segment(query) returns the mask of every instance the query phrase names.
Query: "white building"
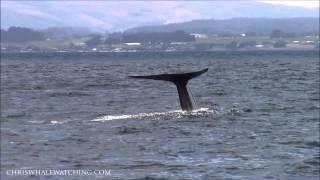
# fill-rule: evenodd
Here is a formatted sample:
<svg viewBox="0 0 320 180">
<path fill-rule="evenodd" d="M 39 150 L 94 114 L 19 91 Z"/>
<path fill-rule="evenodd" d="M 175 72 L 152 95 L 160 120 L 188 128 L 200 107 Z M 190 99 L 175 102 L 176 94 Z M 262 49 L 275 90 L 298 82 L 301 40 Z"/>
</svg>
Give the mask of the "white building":
<svg viewBox="0 0 320 180">
<path fill-rule="evenodd" d="M 140 46 L 142 44 L 137 42 L 133 42 L 131 43 L 125 43 L 126 45 L 131 46 Z"/>
<path fill-rule="evenodd" d="M 195 38 L 204 39 L 209 37 L 205 34 L 192 33 L 189 35 L 193 35 Z"/>
</svg>

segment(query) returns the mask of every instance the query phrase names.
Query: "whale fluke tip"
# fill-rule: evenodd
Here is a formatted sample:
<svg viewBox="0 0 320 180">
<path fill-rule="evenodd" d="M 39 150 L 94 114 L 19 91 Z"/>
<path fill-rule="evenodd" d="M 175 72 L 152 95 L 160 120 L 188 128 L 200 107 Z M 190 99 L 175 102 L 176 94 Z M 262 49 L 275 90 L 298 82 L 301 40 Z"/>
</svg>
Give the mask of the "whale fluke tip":
<svg viewBox="0 0 320 180">
<path fill-rule="evenodd" d="M 208 71 L 208 68 L 206 68 L 199 71 L 185 73 L 167 74 L 150 75 L 144 76 L 127 76 L 131 78 L 145 79 L 160 80 L 173 82 L 177 87 L 178 92 L 179 96 L 180 103 L 182 110 L 186 110 L 189 111 L 193 110 L 194 106 L 194 104 L 191 99 L 189 94 L 188 91 L 187 87 L 186 87 L 189 80 L 199 76 L 204 73 Z"/>
</svg>

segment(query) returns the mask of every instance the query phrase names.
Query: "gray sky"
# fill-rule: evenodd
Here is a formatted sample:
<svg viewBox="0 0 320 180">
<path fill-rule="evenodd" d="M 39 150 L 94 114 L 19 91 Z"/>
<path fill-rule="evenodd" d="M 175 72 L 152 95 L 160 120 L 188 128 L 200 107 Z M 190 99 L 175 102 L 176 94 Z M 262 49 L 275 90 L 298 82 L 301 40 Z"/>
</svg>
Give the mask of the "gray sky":
<svg viewBox="0 0 320 180">
<path fill-rule="evenodd" d="M 10 26 L 24 26 L 36 28 L 43 28 L 53 26 L 83 26 L 99 30 L 110 30 L 108 31 L 121 30 L 136 26 L 162 24 L 182 22 L 197 19 L 207 19 L 211 18 L 220 19 L 225 19 L 235 17 L 290 17 L 305 16 L 318 17 L 318 12 L 319 2 L 315 0 L 275 1 L 277 0 L 255 1 L 253 0 L 241 1 L 156 1 L 147 1 L 1 1 L 1 27 L 6 28 Z"/>
</svg>

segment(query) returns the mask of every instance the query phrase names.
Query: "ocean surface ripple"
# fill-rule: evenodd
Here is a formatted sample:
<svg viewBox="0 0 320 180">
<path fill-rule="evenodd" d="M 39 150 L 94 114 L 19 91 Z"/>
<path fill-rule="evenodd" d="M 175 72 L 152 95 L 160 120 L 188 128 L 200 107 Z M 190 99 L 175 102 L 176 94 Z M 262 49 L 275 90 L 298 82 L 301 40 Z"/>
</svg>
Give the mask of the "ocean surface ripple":
<svg viewBox="0 0 320 180">
<path fill-rule="evenodd" d="M 319 180 L 319 107 L 319 52 L 278 52 L 227 52 L 127 53 L 37 53 L 1 54 L 1 179 L 22 179 L 16 176 L 7 176 L 2 173 L 9 169 L 111 169 L 111 175 L 106 179 L 185 179 L 189 180 L 216 179 L 235 179 L 258 180 L 262 179 Z M 174 85 L 166 82 L 129 79 L 127 75 L 167 73 L 198 70 L 206 67 L 210 70 L 200 77 L 190 81 L 188 85 L 200 108 L 192 112 L 184 112 L 180 110 L 178 96 Z M 47 179 L 75 179 L 71 177 L 52 176 Z M 75 177 L 79 179 L 88 179 L 88 177 Z M 26 179 L 36 177 L 22 177 Z"/>
</svg>

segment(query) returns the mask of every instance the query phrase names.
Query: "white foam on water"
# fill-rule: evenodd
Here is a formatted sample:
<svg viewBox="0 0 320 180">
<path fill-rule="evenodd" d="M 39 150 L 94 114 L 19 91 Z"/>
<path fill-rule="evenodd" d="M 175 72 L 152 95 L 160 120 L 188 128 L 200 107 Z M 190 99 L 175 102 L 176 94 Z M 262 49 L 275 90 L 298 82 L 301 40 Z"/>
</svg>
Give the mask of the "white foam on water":
<svg viewBox="0 0 320 180">
<path fill-rule="evenodd" d="M 63 124 L 64 122 L 53 120 L 49 122 L 52 124 Z"/>
<path fill-rule="evenodd" d="M 158 112 L 148 113 L 144 113 L 121 115 L 108 115 L 96 118 L 91 121 L 101 121 L 99 122 L 114 120 L 133 119 L 149 117 L 154 117 L 169 116 L 173 116 L 178 118 L 184 115 L 200 115 L 206 113 L 212 113 L 215 111 L 208 108 L 200 108 L 189 112 L 187 111 L 177 110 L 165 112 Z"/>
</svg>

